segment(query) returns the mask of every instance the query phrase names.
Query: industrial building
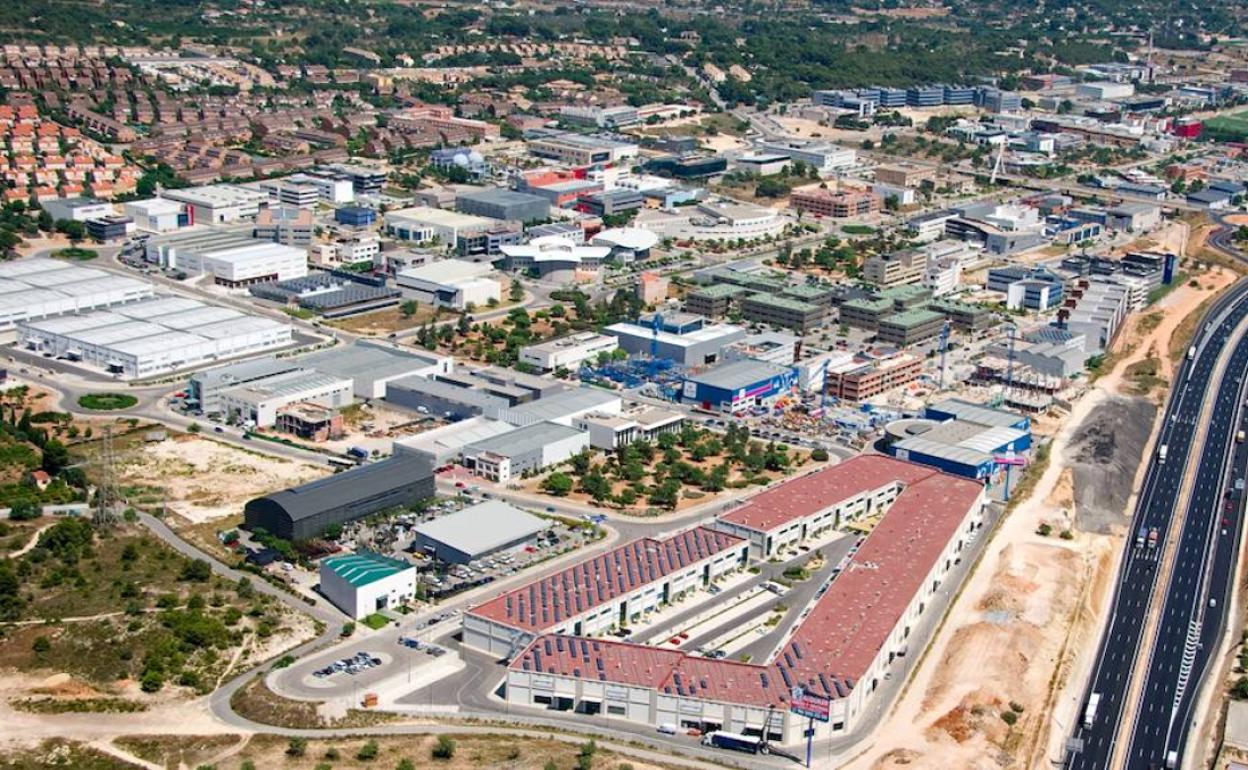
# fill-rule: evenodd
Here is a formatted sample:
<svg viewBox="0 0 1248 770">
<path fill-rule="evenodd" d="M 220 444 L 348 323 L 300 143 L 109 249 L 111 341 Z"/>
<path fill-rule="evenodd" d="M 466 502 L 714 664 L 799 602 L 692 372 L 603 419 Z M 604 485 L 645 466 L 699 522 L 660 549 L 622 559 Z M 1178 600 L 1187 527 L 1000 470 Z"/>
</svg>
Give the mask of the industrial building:
<svg viewBox="0 0 1248 770">
<path fill-rule="evenodd" d="M 828 366 L 824 385 L 829 396 L 851 402 L 860 402 L 884 394 L 918 379 L 922 373 L 922 359 L 907 353 L 901 353 L 885 348 L 876 348 L 858 354 L 848 361 Z"/>
<path fill-rule="evenodd" d="M 401 292 L 390 287 L 352 279 L 337 273 L 317 272 L 301 278 L 258 284 L 249 287 L 249 293 L 254 297 L 306 309 L 326 318 L 340 318 L 379 310 L 398 305 Z"/>
<path fill-rule="evenodd" d="M 465 564 L 504 551 L 516 548 L 532 541 L 537 534 L 549 526 L 547 521 L 499 500 L 489 500 L 416 526 L 411 547 L 412 552 L 425 553 L 447 564 Z"/>
<path fill-rule="evenodd" d="M 760 145 L 761 150 L 768 153 L 786 155 L 795 160 L 799 160 L 814 168 L 821 176 L 829 174 L 839 169 L 844 169 L 855 165 L 857 161 L 857 153 L 854 149 L 815 140 L 816 141 L 783 141 L 765 142 Z"/>
<path fill-rule="evenodd" d="M 586 361 L 596 360 L 601 353 L 609 355 L 619 348 L 619 341 L 616 337 L 587 331 L 526 346 L 520 349 L 519 361 L 544 372 L 550 372 L 560 368 L 572 371 L 576 370 Z"/>
<path fill-rule="evenodd" d="M 18 323 L 18 342 L 24 348 L 84 363 L 127 378 L 147 377 L 286 346 L 292 343 L 292 327 L 288 324 L 181 297 L 155 297 L 87 313 Z"/>
<path fill-rule="evenodd" d="M 735 412 L 770 405 L 778 396 L 793 391 L 798 374 L 795 368 L 747 359 L 719 364 L 701 373 L 686 377 L 678 395 L 679 402 L 693 404 L 705 410 Z"/>
<path fill-rule="evenodd" d="M 360 620 L 382 610 L 400 607 L 415 599 L 416 569 L 413 565 L 369 551 L 329 557 L 321 562 L 319 572 L 321 593 L 350 618 Z"/>
<path fill-rule="evenodd" d="M 161 194 L 163 198 L 185 205 L 189 225 L 214 225 L 252 219 L 257 215 L 261 207 L 268 205 L 269 195 L 265 191 L 236 185 L 219 184 L 205 186 L 163 190 Z"/>
<path fill-rule="evenodd" d="M 149 281 L 112 274 L 98 269 L 82 267 L 69 262 L 47 258 L 26 258 L 0 264 L 0 333 L 10 333 L 17 323 L 134 302 L 154 296 L 153 287 Z"/>
<path fill-rule="evenodd" d="M 160 198 L 154 198 L 145 200 L 127 202 L 122 205 L 123 214 L 134 220 L 137 230 L 153 233 L 162 233 L 175 230 L 187 223 L 190 219 L 185 215 L 183 203 Z"/>
<path fill-rule="evenodd" d="M 606 327 L 603 331 L 618 338 L 620 347 L 631 355 L 649 355 L 655 347 L 658 357 L 671 360 L 682 366 L 699 366 L 714 363 L 721 360 L 724 347 L 745 337 L 747 332 L 743 327 L 726 324 L 711 324 L 701 317 L 689 315 L 669 315 L 659 318 L 657 333 L 654 317 L 643 317 L 637 322 L 622 322 Z"/>
<path fill-rule="evenodd" d="M 353 380 L 355 397 L 366 399 L 385 398 L 387 384 L 395 380 L 415 375 L 430 377 L 450 373 L 455 360 L 448 356 L 440 356 L 430 352 L 406 349 L 362 339 L 345 346 L 315 353 L 297 359 L 300 365 L 325 374 Z"/>
<path fill-rule="evenodd" d="M 457 462 L 464 446 L 513 431 L 515 426 L 500 420 L 482 416 L 476 416 L 409 436 L 396 439 L 393 444 L 394 455 L 415 454 L 428 458 L 436 468 Z"/>
<path fill-rule="evenodd" d="M 730 534 L 699 527 L 681 532 L 662 540 L 647 538 L 631 541 L 483 603 L 465 613 L 463 623 L 463 645 L 501 657 L 509 657 L 546 632 L 590 637 L 638 620 L 675 600 L 678 596 L 709 584 L 711 580 L 747 566 L 747 544 Z M 508 701 L 514 696 L 509 687 Z"/>
<path fill-rule="evenodd" d="M 302 277 L 307 274 L 307 253 L 305 249 L 250 237 L 233 231 L 210 228 L 198 228 L 177 233 L 152 237 L 146 243 L 146 260 L 169 269 L 211 275 L 218 285 L 237 287 Z"/>
<path fill-rule="evenodd" d="M 617 606 L 615 586 L 580 564 L 570 576 L 556 575 L 495 599 L 464 616 L 465 644 L 510 657 L 504 697 L 513 705 L 595 714 L 604 719 L 705 731 L 726 730 L 760 736 L 780 744 L 798 744 L 811 722 L 789 710 L 796 686 L 829 700 L 830 721 L 813 723 L 816 740 L 844 734 L 875 714 L 871 699 L 899 655 L 917 654 L 909 635 L 983 523 L 984 491 L 980 483 L 872 455 L 852 461 L 852 473 L 833 468 L 790 481 L 768 492 L 770 500 L 730 512 L 737 520 L 717 524 L 751 533 L 748 543 L 728 534 L 727 552 L 745 561 L 745 550 L 761 551 L 782 541 L 791 547 L 835 526 L 838 506 L 849 517 L 868 512 L 881 518 L 771 659 L 758 663 L 708 659 L 674 650 L 582 637 L 600 633 L 634 613 L 634 603 Z M 630 568 L 627 589 L 635 596 L 652 587 L 656 606 L 669 594 L 659 592 L 660 579 L 633 578 Z M 532 637 L 518 654 L 512 654 L 513 643 Z M 610 586 L 608 597 L 593 592 L 595 585 Z"/>
<path fill-rule="evenodd" d="M 476 474 L 492 481 L 502 483 L 521 476 L 528 472 L 536 472 L 565 461 L 589 447 L 587 432 L 553 422 L 538 422 L 495 437 L 484 439 L 462 447 L 462 464 Z"/>
<path fill-rule="evenodd" d="M 517 426 L 526 426 L 543 422 L 548 422 L 571 427 L 576 418 L 592 413 L 603 414 L 619 414 L 622 409 L 622 399 L 616 393 L 593 387 L 584 386 L 560 390 L 533 401 L 509 408 L 500 413 L 500 419 Z"/>
<path fill-rule="evenodd" d="M 288 541 L 308 540 L 320 536 L 330 525 L 347 523 L 381 511 L 412 505 L 434 496 L 436 492 L 432 465 L 427 458 L 411 455 L 403 455 L 368 464 L 299 486 L 254 499 L 246 504 L 244 510 L 244 526 L 253 532 L 259 528 Z"/>
<path fill-rule="evenodd" d="M 260 381 L 271 376 L 294 371 L 303 367 L 293 359 L 268 357 L 221 366 L 193 373 L 189 381 L 186 400 L 188 405 L 205 415 L 222 415 L 221 394 L 227 390 L 245 384 Z"/>
<path fill-rule="evenodd" d="M 308 369 L 298 369 L 263 378 L 224 390 L 219 394 L 221 411 L 227 418 L 245 425 L 266 428 L 275 426 L 281 409 L 296 404 L 310 404 L 337 411 L 353 402 L 352 379 L 327 375 Z"/>
<path fill-rule="evenodd" d="M 419 302 L 459 310 L 467 310 L 472 307 L 483 308 L 492 300 L 497 301 L 501 300 L 501 288 L 498 279 L 489 277 L 494 270 L 489 263 L 471 262 L 460 260 L 441 260 L 423 266 L 401 270 L 395 276 L 396 283 Z"/>
<path fill-rule="evenodd" d="M 85 222 L 92 219 L 111 216 L 115 213 L 113 205 L 105 201 L 80 197 L 51 199 L 39 202 L 40 207 L 50 215 L 54 221 L 70 221 Z"/>
<path fill-rule="evenodd" d="M 550 205 L 546 198 L 521 192 L 498 188 L 487 188 L 460 193 L 456 198 L 456 209 L 465 214 L 487 217 L 498 220 L 509 220 L 521 222 L 531 222 L 548 219 L 550 213 Z"/>
<path fill-rule="evenodd" d="M 957 399 L 949 399 L 927 406 L 921 419 L 900 420 L 890 424 L 886 431 L 887 452 L 895 457 L 924 464 L 948 473 L 979 480 L 991 478 L 998 468 L 998 459 L 1027 451 L 1031 446 L 1030 419 L 1026 416 Z"/>
<path fill-rule="evenodd" d="M 597 164 L 611 164 L 638 157 L 639 148 L 637 144 L 605 137 L 556 132 L 531 139 L 527 144 L 528 151 L 534 156 L 557 161 L 570 166 L 581 167 Z"/>
</svg>

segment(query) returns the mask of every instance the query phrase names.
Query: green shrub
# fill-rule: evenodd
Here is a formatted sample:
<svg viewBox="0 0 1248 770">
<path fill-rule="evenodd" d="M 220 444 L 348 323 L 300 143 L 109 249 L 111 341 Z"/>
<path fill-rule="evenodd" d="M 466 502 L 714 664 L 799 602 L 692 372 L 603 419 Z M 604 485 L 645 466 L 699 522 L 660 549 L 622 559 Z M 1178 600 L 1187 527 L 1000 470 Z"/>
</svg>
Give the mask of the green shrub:
<svg viewBox="0 0 1248 770">
<path fill-rule="evenodd" d="M 362 761 L 370 761 L 376 758 L 379 753 L 379 744 L 374 740 L 369 740 L 356 752 L 356 759 Z"/>
<path fill-rule="evenodd" d="M 431 755 L 434 760 L 448 760 L 454 757 L 456 745 L 454 740 L 444 735 L 438 735 L 435 744 L 431 750 Z"/>
</svg>

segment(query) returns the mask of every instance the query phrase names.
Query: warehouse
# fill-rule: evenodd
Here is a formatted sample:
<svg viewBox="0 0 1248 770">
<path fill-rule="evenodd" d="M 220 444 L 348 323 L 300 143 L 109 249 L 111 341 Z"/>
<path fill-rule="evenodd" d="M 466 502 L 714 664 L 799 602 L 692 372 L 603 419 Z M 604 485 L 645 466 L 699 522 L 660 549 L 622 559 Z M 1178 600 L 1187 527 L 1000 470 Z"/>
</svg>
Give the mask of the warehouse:
<svg viewBox="0 0 1248 770">
<path fill-rule="evenodd" d="M 745 337 L 747 332 L 744 328 L 732 325 L 707 323 L 705 319 L 698 316 L 682 314 L 665 314 L 661 319 L 656 334 L 653 317 L 643 317 L 637 322 L 626 321 L 610 325 L 603 331 L 618 338 L 620 347 L 631 355 L 650 355 L 653 346 L 657 346 L 658 358 L 671 360 L 681 366 L 701 366 L 721 360 L 724 347 Z"/>
<path fill-rule="evenodd" d="M 513 431 L 516 426 L 500 420 L 479 416 L 455 422 L 414 435 L 396 439 L 392 446 L 394 455 L 413 454 L 426 457 L 438 468 L 458 461 L 464 446 Z"/>
<path fill-rule="evenodd" d="M 544 372 L 550 372 L 561 368 L 572 371 L 578 369 L 583 362 L 596 360 L 602 354 L 609 355 L 620 347 L 617 337 L 585 331 L 523 347 L 520 351 L 520 361 Z"/>
<path fill-rule="evenodd" d="M 275 426 L 280 409 L 295 404 L 310 404 L 337 411 L 353 402 L 351 378 L 335 377 L 307 369 L 298 369 L 257 380 L 228 389 L 219 394 L 221 411 L 227 418 L 245 425 L 265 428 Z"/>
<path fill-rule="evenodd" d="M 678 395 L 680 402 L 692 404 L 706 410 L 733 412 L 769 405 L 779 396 L 792 391 L 797 382 L 797 370 L 793 368 L 750 359 L 744 359 L 721 364 L 701 373 L 686 378 Z"/>
<path fill-rule="evenodd" d="M 443 245 L 453 245 L 457 243 L 461 235 L 488 229 L 499 223 L 489 218 L 439 209 L 425 206 L 418 206 L 385 213 L 386 232 L 397 239 L 418 242 L 425 242 L 437 238 Z"/>
<path fill-rule="evenodd" d="M 296 487 L 284 490 L 249 501 L 244 508 L 244 527 L 253 532 L 260 529 L 288 541 L 302 541 L 320 536 L 328 526 L 354 521 L 378 512 L 413 505 L 436 494 L 432 464 L 425 458 L 408 455 L 371 463 Z"/>
<path fill-rule="evenodd" d="M 888 453 L 899 458 L 921 463 L 952 474 L 974 479 L 991 479 L 999 467 L 998 458 L 1015 456 L 1032 448 L 1029 417 L 953 399 L 927 407 L 926 418 L 894 421 L 886 429 L 886 444 Z"/>
<path fill-rule="evenodd" d="M 1005 410 L 997 409 L 959 399 L 947 399 L 927 406 L 924 415 L 927 419 L 942 421 L 956 419 L 973 422 L 987 426 L 1012 428 L 1023 431 L 1030 431 L 1030 417 Z"/>
<path fill-rule="evenodd" d="M 221 393 L 237 386 L 262 380 L 269 377 L 300 369 L 301 365 L 293 359 L 282 359 L 268 357 L 250 361 L 246 361 L 213 368 L 195 373 L 190 377 L 186 402 L 204 415 L 220 415 L 222 410 Z"/>
<path fill-rule="evenodd" d="M 152 237 L 146 243 L 146 259 L 150 262 L 174 270 L 211 275 L 217 284 L 232 287 L 298 278 L 307 275 L 307 253 L 304 249 L 255 238 L 232 231 L 207 228 L 199 228 L 178 233 Z"/>
<path fill-rule="evenodd" d="M 712 579 L 747 566 L 747 546 L 742 540 L 727 534 L 698 526 L 664 539 L 642 538 L 622 545 L 519 588 L 507 592 L 465 613 L 463 623 L 463 645 L 507 658 L 542 634 L 598 635 L 630 622 L 637 622 L 686 593 L 708 585 Z M 515 703 L 509 685 L 508 700 Z"/>
<path fill-rule="evenodd" d="M 217 361 L 280 348 L 292 343 L 292 327 L 287 324 L 180 297 L 156 297 L 92 312 L 18 324 L 19 344 L 28 349 L 84 363 L 123 377 L 146 377 L 199 366 Z"/>
<path fill-rule="evenodd" d="M 483 308 L 492 300 L 496 302 L 501 299 L 501 288 L 498 279 L 489 277 L 493 270 L 489 262 L 471 262 L 460 260 L 443 260 L 422 266 L 399 271 L 396 275 L 396 284 L 417 301 L 427 304 L 459 310 L 466 310 L 471 307 Z"/>
<path fill-rule="evenodd" d="M 185 205 L 190 225 L 202 224 L 207 225 L 226 223 L 254 218 L 262 205 L 268 205 L 269 195 L 265 191 L 233 185 L 219 184 L 191 188 L 162 190 L 162 197 Z"/>
<path fill-rule="evenodd" d="M 356 553 L 334 556 L 322 561 L 319 568 L 320 592 L 351 619 L 360 620 L 380 611 L 406 605 L 415 598 L 416 569 L 413 565 L 369 551 L 361 551 Z"/>
<path fill-rule="evenodd" d="M 377 399 L 385 397 L 387 384 L 396 380 L 415 375 L 430 377 L 451 372 L 454 362 L 453 358 L 423 351 L 405 350 L 366 340 L 359 340 L 346 346 L 312 354 L 299 360 L 300 365 L 325 374 L 353 380 L 355 396 L 362 399 Z"/>
<path fill-rule="evenodd" d="M 609 414 L 619 414 L 622 408 L 622 399 L 615 393 L 592 387 L 584 386 L 549 394 L 539 399 L 510 408 L 501 414 L 500 418 L 516 426 L 525 426 L 546 422 L 570 426 L 576 418 L 590 413 Z"/>
<path fill-rule="evenodd" d="M 392 405 L 425 414 L 454 421 L 480 416 L 498 419 L 502 412 L 510 406 L 508 399 L 474 387 L 470 387 L 421 376 L 410 376 L 391 381 L 386 384 L 385 400 Z"/>
<path fill-rule="evenodd" d="M 833 500 L 855 498 L 892 485 L 901 489 L 877 499 L 882 517 L 799 622 L 778 653 L 762 664 L 714 660 L 677 651 L 606 640 L 575 638 L 601 629 L 608 624 L 569 623 L 559 584 L 540 582 L 490 601 L 465 617 L 465 642 L 507 654 L 506 641 L 533 635 L 526 648 L 510 657 L 504 694 L 509 704 L 589 714 L 652 726 L 671 724 L 680 729 L 725 730 L 765 737 L 780 744 L 795 744 L 804 739 L 809 720 L 789 712 L 795 686 L 829 700 L 829 721 L 813 723 L 815 740 L 846 734 L 878 713 L 871 699 L 883 680 L 896 675 L 897 657 L 918 655 L 910 635 L 984 520 L 984 489 L 980 483 L 876 458 L 864 458 L 873 467 L 857 469 L 866 475 L 839 479 L 827 489 L 796 489 L 794 509 L 760 524 L 768 530 L 793 526 Z M 574 573 L 563 585 L 596 585 Z M 800 478 L 785 485 L 813 484 Z M 545 622 L 532 622 L 539 610 Z M 584 602 L 580 589 L 572 597 Z"/>
<path fill-rule="evenodd" d="M 498 188 L 488 188 L 461 193 L 456 198 L 456 209 L 465 214 L 487 217 L 492 219 L 531 222 L 548 219 L 550 212 L 550 207 L 547 199 L 535 195 Z"/>
<path fill-rule="evenodd" d="M 134 220 L 136 228 L 142 231 L 153 233 L 161 233 L 176 230 L 188 222 L 182 203 L 157 197 L 150 199 L 124 203 L 122 207 L 124 215 Z"/>
<path fill-rule="evenodd" d="M 153 297 L 153 286 L 149 282 L 48 258 L 28 258 L 0 264 L 0 331 L 13 329 L 18 322 L 27 321 L 132 302 Z"/>
<path fill-rule="evenodd" d="M 502 551 L 516 548 L 532 541 L 537 534 L 549 526 L 545 520 L 498 500 L 489 500 L 454 513 L 439 517 L 416 527 L 414 539 L 411 548 L 413 552 L 425 553 L 444 563 L 453 564 L 465 564 Z"/>
<path fill-rule="evenodd" d="M 588 433 L 552 422 L 538 422 L 503 434 L 466 445 L 462 453 L 464 466 L 478 475 L 495 482 L 507 482 L 528 472 L 535 472 L 565 461 L 589 447 Z"/>
<path fill-rule="evenodd" d="M 374 285 L 327 272 L 316 272 L 300 278 L 254 285 L 249 288 L 249 293 L 257 298 L 299 307 L 316 313 L 326 318 L 340 318 L 398 306 L 401 292 L 383 285 Z"/>
</svg>

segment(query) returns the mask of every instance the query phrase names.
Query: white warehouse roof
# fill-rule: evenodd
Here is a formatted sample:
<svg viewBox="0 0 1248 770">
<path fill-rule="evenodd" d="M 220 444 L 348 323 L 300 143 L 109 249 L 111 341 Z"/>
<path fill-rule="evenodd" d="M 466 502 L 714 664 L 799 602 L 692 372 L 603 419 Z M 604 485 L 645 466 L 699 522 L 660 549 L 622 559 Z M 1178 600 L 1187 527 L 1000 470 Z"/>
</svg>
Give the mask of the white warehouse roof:
<svg viewBox="0 0 1248 770">
<path fill-rule="evenodd" d="M 420 535 L 473 557 L 479 554 L 487 553 L 522 539 L 530 537 L 547 528 L 547 521 L 500 501 L 490 500 L 420 525 L 414 531 Z"/>
</svg>

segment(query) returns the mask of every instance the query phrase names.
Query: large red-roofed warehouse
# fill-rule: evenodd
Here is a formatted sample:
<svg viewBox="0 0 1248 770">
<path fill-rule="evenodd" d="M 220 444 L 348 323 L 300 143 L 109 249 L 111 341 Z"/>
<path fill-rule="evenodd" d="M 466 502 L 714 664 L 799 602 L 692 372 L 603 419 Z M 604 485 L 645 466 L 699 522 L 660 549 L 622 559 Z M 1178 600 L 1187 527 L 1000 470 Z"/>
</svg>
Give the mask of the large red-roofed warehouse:
<svg viewBox="0 0 1248 770">
<path fill-rule="evenodd" d="M 981 483 L 884 456 L 863 456 L 775 487 L 721 517 L 717 525 L 748 538 L 756 556 L 778 542 L 793 543 L 792 525 L 803 539 L 827 529 L 822 517 L 835 510 L 843 517 L 882 516 L 850 560 L 768 661 L 746 663 L 693 656 L 682 652 L 581 636 L 565 624 L 535 622 L 532 610 L 525 609 L 532 640 L 508 664 L 506 698 L 512 704 L 589 712 L 640 723 L 759 734 L 784 744 L 803 741 L 806 720 L 788 712 L 794 686 L 831 699 L 831 721 L 816 725 L 817 738 L 850 731 L 895 657 L 906 653 L 910 633 L 983 521 L 986 498 Z M 722 548 L 733 554 L 742 554 L 746 542 L 721 532 L 729 539 Z M 713 530 L 699 528 L 677 536 L 707 537 Z M 496 600 L 477 609 L 497 613 Z"/>
</svg>

